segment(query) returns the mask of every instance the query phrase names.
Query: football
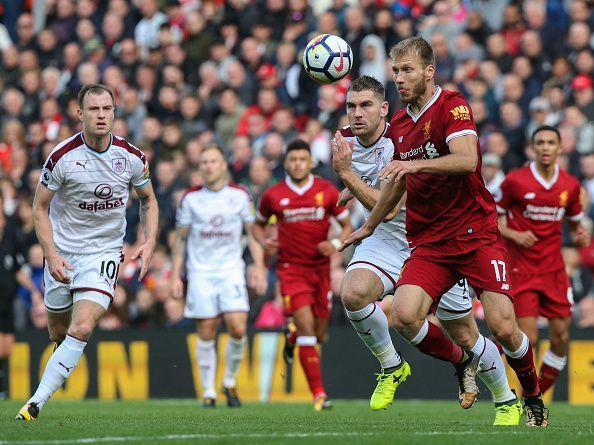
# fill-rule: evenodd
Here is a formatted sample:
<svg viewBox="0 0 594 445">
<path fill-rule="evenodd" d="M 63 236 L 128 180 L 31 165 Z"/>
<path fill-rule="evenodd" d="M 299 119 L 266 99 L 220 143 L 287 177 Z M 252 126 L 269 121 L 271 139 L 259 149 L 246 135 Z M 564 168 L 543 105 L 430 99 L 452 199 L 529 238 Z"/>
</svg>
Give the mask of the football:
<svg viewBox="0 0 594 445">
<path fill-rule="evenodd" d="M 327 84 L 335 82 L 346 76 L 351 71 L 353 58 L 352 51 L 347 42 L 338 36 L 330 34 L 322 34 L 312 39 L 306 46 L 303 56 L 303 65 L 305 70 L 310 77 L 318 83 Z"/>
</svg>

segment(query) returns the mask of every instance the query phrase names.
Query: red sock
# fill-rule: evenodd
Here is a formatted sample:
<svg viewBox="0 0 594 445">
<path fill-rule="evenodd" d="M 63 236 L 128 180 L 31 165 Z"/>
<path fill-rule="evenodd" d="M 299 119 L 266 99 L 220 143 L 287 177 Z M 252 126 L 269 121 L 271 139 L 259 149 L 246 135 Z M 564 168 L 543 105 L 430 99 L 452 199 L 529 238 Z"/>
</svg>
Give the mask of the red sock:
<svg viewBox="0 0 594 445">
<path fill-rule="evenodd" d="M 506 353 L 506 359 L 511 368 L 514 370 L 523 389 L 523 396 L 528 397 L 534 397 L 539 395 L 541 391 L 540 392 L 538 377 L 534 365 L 532 348 L 530 344 L 528 344 L 528 348 L 526 352 L 522 357 L 516 358 L 511 358 Z"/>
<path fill-rule="evenodd" d="M 461 347 L 453 343 L 449 337 L 447 337 L 443 331 L 433 323 L 428 322 L 429 329 L 424 338 L 416 346 L 419 350 L 425 354 L 438 359 L 449 362 L 455 365 L 459 364 L 463 357 L 464 353 Z"/>
<path fill-rule="evenodd" d="M 293 345 L 295 345 L 297 337 L 297 335 L 296 331 L 290 331 L 286 336 L 287 342 Z"/>
<path fill-rule="evenodd" d="M 322 381 L 321 367 L 319 357 L 315 346 L 305 345 L 299 345 L 299 358 L 311 391 L 314 397 L 321 393 L 325 393 Z"/>
<path fill-rule="evenodd" d="M 560 373 L 560 370 L 543 363 L 541 367 L 539 380 L 538 382 L 541 392 L 544 394 L 549 388 L 553 386 L 556 380 Z"/>
</svg>

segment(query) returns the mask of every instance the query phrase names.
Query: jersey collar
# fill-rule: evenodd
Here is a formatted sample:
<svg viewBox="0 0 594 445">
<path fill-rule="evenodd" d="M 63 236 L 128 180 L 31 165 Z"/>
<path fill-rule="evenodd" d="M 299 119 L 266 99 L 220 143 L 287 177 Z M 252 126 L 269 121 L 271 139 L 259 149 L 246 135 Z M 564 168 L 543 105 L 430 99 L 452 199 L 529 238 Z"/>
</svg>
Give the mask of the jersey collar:
<svg viewBox="0 0 594 445">
<path fill-rule="evenodd" d="M 94 153 L 101 155 L 106 154 L 109 150 L 113 143 L 113 135 L 114 134 L 110 133 L 110 142 L 107 149 L 105 151 L 101 152 L 98 151 L 89 145 L 88 145 L 86 140 L 84 136 L 84 132 L 80 132 L 85 147 Z"/>
<path fill-rule="evenodd" d="M 310 174 L 307 183 L 300 187 L 295 184 L 288 175 L 286 176 L 285 181 L 287 186 L 293 191 L 297 194 L 301 196 L 304 194 L 313 186 L 314 178 L 312 174 Z"/>
<path fill-rule="evenodd" d="M 430 99 L 416 115 L 412 111 L 409 103 L 406 108 L 407 113 L 415 123 L 417 122 L 424 113 L 432 104 L 436 102 L 439 97 L 442 90 L 440 86 L 437 85 L 435 91 L 433 95 Z"/>
<path fill-rule="evenodd" d="M 530 168 L 531 172 L 534 177 L 546 190 L 550 190 L 554 186 L 558 179 L 559 173 L 559 166 L 557 165 L 554 166 L 554 173 L 551 180 L 547 181 L 538 171 L 534 161 L 530 163 Z"/>
</svg>

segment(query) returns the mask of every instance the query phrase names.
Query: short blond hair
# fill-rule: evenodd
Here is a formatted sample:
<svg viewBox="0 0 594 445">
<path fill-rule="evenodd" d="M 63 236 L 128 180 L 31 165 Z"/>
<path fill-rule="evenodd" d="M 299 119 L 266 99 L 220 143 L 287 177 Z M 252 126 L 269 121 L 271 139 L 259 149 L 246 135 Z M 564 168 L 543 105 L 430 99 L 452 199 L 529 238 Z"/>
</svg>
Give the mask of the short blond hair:
<svg viewBox="0 0 594 445">
<path fill-rule="evenodd" d="M 394 62 L 395 61 L 407 55 L 415 55 L 419 57 L 424 69 L 429 65 L 435 65 L 435 58 L 433 50 L 430 44 L 424 38 L 413 36 L 401 41 L 390 49 L 390 56 Z"/>
</svg>

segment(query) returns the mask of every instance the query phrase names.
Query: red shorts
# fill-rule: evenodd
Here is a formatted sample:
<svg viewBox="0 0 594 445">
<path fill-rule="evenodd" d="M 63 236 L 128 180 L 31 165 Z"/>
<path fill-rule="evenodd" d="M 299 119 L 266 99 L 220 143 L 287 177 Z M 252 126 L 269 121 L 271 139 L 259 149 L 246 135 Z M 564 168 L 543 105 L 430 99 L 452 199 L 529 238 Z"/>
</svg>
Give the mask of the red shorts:
<svg viewBox="0 0 594 445">
<path fill-rule="evenodd" d="M 466 278 L 479 297 L 484 290 L 504 294 L 511 298 L 511 284 L 503 245 L 499 236 L 495 236 L 492 242 L 481 244 L 472 250 L 465 246 L 466 253 L 455 253 L 462 251 L 456 247 L 463 241 L 457 239 L 447 240 L 443 242 L 418 246 L 414 248 L 410 256 L 404 263 L 397 286 L 408 284 L 420 286 L 436 301 L 462 278 Z"/>
<path fill-rule="evenodd" d="M 283 296 L 285 315 L 290 316 L 298 309 L 304 306 L 311 306 L 314 317 L 324 319 L 329 319 L 333 295 L 331 289 L 330 274 L 330 270 L 328 266 L 312 268 L 283 263 L 278 265 L 277 270 L 281 294 Z"/>
<path fill-rule="evenodd" d="M 547 318 L 560 318 L 571 317 L 574 305 L 572 288 L 565 270 L 561 270 L 551 273 L 534 275 L 520 274 L 513 274 L 512 278 L 515 284 L 513 293 L 514 297 L 514 306 L 516 317 L 537 317 L 541 315 Z"/>
</svg>

